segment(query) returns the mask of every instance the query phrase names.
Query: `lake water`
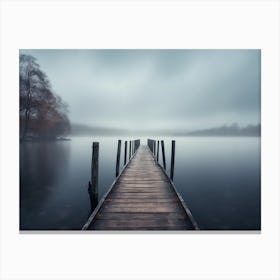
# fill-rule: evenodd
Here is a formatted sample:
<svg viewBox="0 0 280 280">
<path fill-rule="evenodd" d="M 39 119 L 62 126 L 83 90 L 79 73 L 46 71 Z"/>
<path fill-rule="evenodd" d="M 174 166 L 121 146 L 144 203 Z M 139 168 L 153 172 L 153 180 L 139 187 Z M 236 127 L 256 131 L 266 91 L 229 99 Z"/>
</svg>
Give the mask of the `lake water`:
<svg viewBox="0 0 280 280">
<path fill-rule="evenodd" d="M 261 201 L 260 137 L 179 137 L 177 138 L 162 138 L 165 142 L 167 165 L 168 174 L 170 169 L 170 162 L 171 140 L 176 140 L 176 148 L 174 182 L 177 189 L 184 199 L 201 229 L 214 230 L 258 230 L 261 226 L 260 209 Z M 79 230 L 86 221 L 91 212 L 91 205 L 87 187 L 90 177 L 91 155 L 91 145 L 93 141 L 100 142 L 99 169 L 99 198 L 103 196 L 106 191 L 114 180 L 117 145 L 117 139 L 132 140 L 127 138 L 103 137 L 73 137 L 70 141 L 21 143 L 20 148 L 20 230 Z M 141 144 L 146 144 L 146 138 L 141 138 Z M 123 153 L 121 158 L 123 164 Z"/>
</svg>

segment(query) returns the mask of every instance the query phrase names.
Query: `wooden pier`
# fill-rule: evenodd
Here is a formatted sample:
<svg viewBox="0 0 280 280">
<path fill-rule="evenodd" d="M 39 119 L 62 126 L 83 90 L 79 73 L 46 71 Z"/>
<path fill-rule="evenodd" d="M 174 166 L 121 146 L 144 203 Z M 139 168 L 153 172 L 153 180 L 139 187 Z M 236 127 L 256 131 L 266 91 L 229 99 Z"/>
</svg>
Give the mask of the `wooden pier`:
<svg viewBox="0 0 280 280">
<path fill-rule="evenodd" d="M 158 155 L 153 154 L 149 146 L 138 146 L 134 154 L 117 177 L 103 198 L 102 198 L 84 226 L 83 230 L 158 230 L 196 230 L 198 227 L 188 208 L 165 171 L 157 162 Z"/>
</svg>

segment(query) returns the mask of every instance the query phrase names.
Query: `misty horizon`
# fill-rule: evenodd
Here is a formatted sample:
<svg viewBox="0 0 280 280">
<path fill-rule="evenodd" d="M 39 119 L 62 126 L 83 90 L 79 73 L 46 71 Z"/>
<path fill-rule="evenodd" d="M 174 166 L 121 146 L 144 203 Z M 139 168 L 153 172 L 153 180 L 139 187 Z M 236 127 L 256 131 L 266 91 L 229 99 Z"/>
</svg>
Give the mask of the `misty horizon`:
<svg viewBox="0 0 280 280">
<path fill-rule="evenodd" d="M 170 129 L 166 128 L 167 129 L 149 130 L 145 129 L 139 130 L 132 130 L 113 127 L 90 126 L 88 125 L 80 124 L 72 124 L 72 128 L 70 134 L 72 136 L 81 135 L 88 136 L 92 135 L 99 136 L 125 136 L 129 135 L 140 136 L 178 136 L 261 136 L 261 124 L 252 124 L 242 127 L 235 123 L 228 125 L 225 124 L 220 126 L 201 129 L 187 130 L 183 129 L 179 130 Z"/>
<path fill-rule="evenodd" d="M 170 129 L 176 131 L 184 130 L 189 131 L 199 130 L 237 123 L 242 127 L 259 124 L 260 120 L 260 50 L 20 50 L 20 54 L 26 54 L 34 56 L 41 68 L 48 76 L 54 90 L 69 106 L 69 118 L 72 124 L 78 123 L 94 127 L 121 129 L 125 131 L 161 131 Z"/>
</svg>

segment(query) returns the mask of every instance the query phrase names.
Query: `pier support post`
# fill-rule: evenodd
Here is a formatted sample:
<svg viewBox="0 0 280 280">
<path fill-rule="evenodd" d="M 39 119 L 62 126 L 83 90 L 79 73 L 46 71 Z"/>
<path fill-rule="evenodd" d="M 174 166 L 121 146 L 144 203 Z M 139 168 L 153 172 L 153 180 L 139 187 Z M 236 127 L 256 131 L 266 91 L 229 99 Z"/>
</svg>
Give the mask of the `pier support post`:
<svg viewBox="0 0 280 280">
<path fill-rule="evenodd" d="M 124 155 L 124 166 L 126 164 L 127 160 L 127 141 L 125 141 Z"/>
<path fill-rule="evenodd" d="M 89 181 L 89 185 L 88 192 L 90 200 L 91 210 L 89 213 L 89 217 L 90 215 L 94 210 L 96 207 L 98 203 L 98 193 L 96 194 L 95 195 L 92 191 L 91 185 L 92 186 L 90 182 Z"/>
<path fill-rule="evenodd" d="M 98 195 L 98 176 L 99 168 L 98 164 L 99 156 L 99 142 L 93 142 L 92 147 L 92 153 L 91 172 L 91 180 L 89 183 L 89 192 L 95 197 L 99 196 Z"/>
<path fill-rule="evenodd" d="M 162 153 L 163 167 L 166 171 L 166 164 L 165 155 L 164 140 L 161 140 Z"/>
<path fill-rule="evenodd" d="M 119 174 L 120 161 L 121 147 L 121 140 L 118 140 L 117 156 L 116 163 L 116 178 Z"/>
<path fill-rule="evenodd" d="M 131 159 L 132 150 L 131 139 L 129 142 L 129 159 Z"/>
<path fill-rule="evenodd" d="M 175 140 L 172 140 L 171 155 L 171 165 L 170 174 L 170 178 L 173 182 L 174 173 L 174 169 L 175 157 Z"/>
<path fill-rule="evenodd" d="M 139 148 L 140 144 L 140 139 L 137 139 L 136 142 L 136 150 Z"/>
<path fill-rule="evenodd" d="M 159 141 L 157 141 L 157 163 L 159 160 Z"/>
</svg>

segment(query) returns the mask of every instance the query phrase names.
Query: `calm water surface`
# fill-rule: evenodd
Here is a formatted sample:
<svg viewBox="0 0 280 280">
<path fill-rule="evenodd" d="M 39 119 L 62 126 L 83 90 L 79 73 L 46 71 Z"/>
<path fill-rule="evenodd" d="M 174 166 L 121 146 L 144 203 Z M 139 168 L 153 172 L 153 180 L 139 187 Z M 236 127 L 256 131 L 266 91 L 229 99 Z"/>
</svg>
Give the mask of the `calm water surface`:
<svg viewBox="0 0 280 280">
<path fill-rule="evenodd" d="M 238 229 L 255 230 L 260 229 L 260 200 L 261 196 L 260 175 L 260 138 L 256 137 L 181 137 L 176 139 L 176 150 L 174 184 L 181 194 L 201 229 Z M 91 154 L 91 141 L 100 141 L 99 198 L 102 197 L 114 179 L 117 144 L 117 140 L 123 138 L 104 137 L 100 138 L 78 137 L 73 137 L 71 141 L 22 143 L 20 147 L 20 230 L 80 230 L 91 212 L 91 206 L 87 186 L 90 176 Z M 167 171 L 170 171 L 170 162 L 171 138 L 160 138 L 165 140 L 167 165 Z M 146 138 L 141 138 L 141 143 L 146 144 Z M 121 158 L 123 164 L 123 153 Z M 130 140 L 126 138 L 122 140 Z"/>
</svg>

